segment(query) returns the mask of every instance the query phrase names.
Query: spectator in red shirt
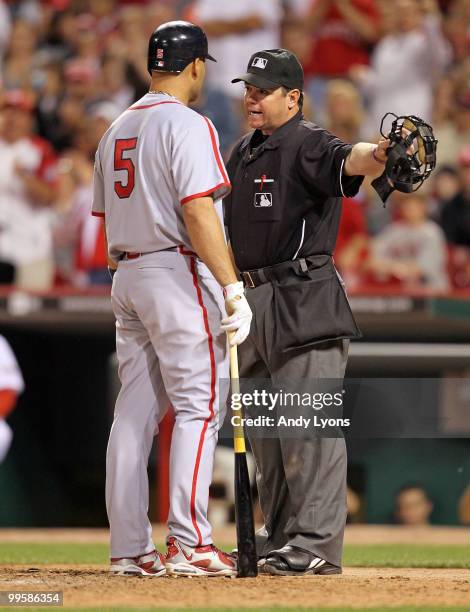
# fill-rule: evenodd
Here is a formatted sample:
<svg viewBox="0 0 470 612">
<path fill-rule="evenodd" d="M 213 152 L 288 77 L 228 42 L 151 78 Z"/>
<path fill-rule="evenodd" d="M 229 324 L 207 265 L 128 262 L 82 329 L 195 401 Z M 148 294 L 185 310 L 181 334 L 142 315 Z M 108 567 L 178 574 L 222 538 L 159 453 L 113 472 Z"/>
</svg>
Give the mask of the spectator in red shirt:
<svg viewBox="0 0 470 612">
<path fill-rule="evenodd" d="M 71 283 L 78 286 L 108 284 L 110 279 L 107 267 L 107 253 L 104 234 L 103 219 L 89 215 L 93 192 L 93 167 L 94 153 L 103 134 L 119 114 L 119 109 L 106 101 L 96 105 L 90 110 L 90 114 L 83 121 L 80 130 L 76 132 L 73 147 L 64 153 L 60 165 L 60 218 L 55 228 L 54 237 L 59 274 L 57 280 Z"/>
<path fill-rule="evenodd" d="M 347 75 L 350 68 L 356 64 L 369 64 L 369 46 L 377 41 L 379 34 L 379 13 L 375 0 L 313 0 L 312 7 L 309 17 L 309 25 L 314 28 L 314 38 L 311 53 L 310 60 L 305 69 L 306 75 L 319 75 L 325 77 L 335 77 Z"/>
<path fill-rule="evenodd" d="M 335 263 L 349 288 L 358 285 L 361 279 L 363 264 L 367 256 L 367 250 L 369 239 L 363 205 L 358 196 L 355 198 L 343 198 L 342 211 L 337 240 L 334 255 Z"/>
<path fill-rule="evenodd" d="M 310 13 L 307 19 L 308 26 L 313 29 L 313 37 L 310 58 L 304 67 L 307 80 L 307 91 L 313 99 L 315 107 L 323 108 L 323 102 L 325 79 L 347 75 L 350 68 L 356 64 L 369 64 L 369 47 L 376 42 L 380 34 L 380 16 L 375 0 L 312 0 L 312 5 Z"/>
</svg>

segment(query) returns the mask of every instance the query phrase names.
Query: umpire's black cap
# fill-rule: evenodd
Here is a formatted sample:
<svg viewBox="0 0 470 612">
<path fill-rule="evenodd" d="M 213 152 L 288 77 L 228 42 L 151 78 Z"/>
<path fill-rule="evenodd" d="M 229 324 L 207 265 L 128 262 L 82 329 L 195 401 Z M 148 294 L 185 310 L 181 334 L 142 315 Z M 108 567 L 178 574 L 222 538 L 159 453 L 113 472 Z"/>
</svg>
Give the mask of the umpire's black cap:
<svg viewBox="0 0 470 612">
<path fill-rule="evenodd" d="M 303 69 L 298 59 L 295 54 L 288 50 L 280 49 L 263 50 L 253 54 L 248 62 L 247 73 L 230 81 L 233 83 L 243 81 L 260 89 L 264 89 L 271 90 L 283 86 L 290 90 L 294 89 L 298 89 L 302 92 L 304 84 L 304 76 Z"/>
</svg>

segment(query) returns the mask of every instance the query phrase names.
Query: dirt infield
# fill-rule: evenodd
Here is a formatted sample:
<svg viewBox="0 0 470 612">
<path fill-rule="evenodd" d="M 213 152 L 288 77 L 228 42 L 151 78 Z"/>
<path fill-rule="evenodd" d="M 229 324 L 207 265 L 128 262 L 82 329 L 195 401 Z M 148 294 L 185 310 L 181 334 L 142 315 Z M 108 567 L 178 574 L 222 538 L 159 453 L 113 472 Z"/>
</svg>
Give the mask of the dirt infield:
<svg viewBox="0 0 470 612">
<path fill-rule="evenodd" d="M 199 607 L 203 608 L 232 607 L 239 609 L 250 607 L 286 606 L 299 607 L 318 606 L 359 607 L 414 605 L 433 606 L 470 605 L 470 570 L 390 569 L 346 568 L 342 576 L 293 578 L 260 576 L 256 579 L 196 578 L 126 578 L 109 576 L 105 567 L 63 566 L 43 568 L 33 572 L 24 567 L 0 567 L 0 590 L 63 590 L 65 606 L 106 607 L 116 606 L 149 607 Z"/>
<path fill-rule="evenodd" d="M 297 608 L 318 606 L 366 609 L 370 607 L 389 606 L 397 607 L 409 605 L 429 607 L 470 606 L 470 569 L 437 569 L 345 568 L 342 576 L 296 578 L 261 576 L 256 579 L 198 578 L 160 578 L 156 579 L 109 576 L 105 566 L 75 565 L 42 565 L 34 568 L 24 565 L 0 566 L 0 590 L 60 590 L 64 592 L 64 605 L 72 607 L 170 607 L 205 608 L 232 607 L 236 609 L 281 606 Z M 470 544 L 470 529 L 427 528 L 407 529 L 392 527 L 358 526 L 347 528 L 346 542 L 350 544 L 394 543 L 404 545 L 415 542 L 435 544 Z M 107 530 L 16 530 L 0 529 L 0 542 L 63 542 L 100 543 L 107 542 Z M 216 531 L 216 541 L 228 543 L 235 540 L 233 529 Z M 154 541 L 164 540 L 164 529 L 156 526 L 154 530 Z"/>
</svg>

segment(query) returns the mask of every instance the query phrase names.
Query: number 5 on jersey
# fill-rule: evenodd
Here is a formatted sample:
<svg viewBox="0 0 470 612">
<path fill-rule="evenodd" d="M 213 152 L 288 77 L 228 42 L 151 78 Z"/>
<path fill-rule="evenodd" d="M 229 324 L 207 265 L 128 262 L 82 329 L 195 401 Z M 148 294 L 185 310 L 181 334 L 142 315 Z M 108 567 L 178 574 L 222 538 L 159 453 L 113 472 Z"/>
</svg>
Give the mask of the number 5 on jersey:
<svg viewBox="0 0 470 612">
<path fill-rule="evenodd" d="M 124 199 L 130 197 L 135 185 L 135 166 L 133 161 L 128 157 L 123 156 L 125 152 L 135 149 L 137 144 L 137 137 L 124 139 L 118 139 L 115 141 L 114 156 L 114 171 L 127 171 L 127 180 L 125 183 L 121 181 L 115 181 L 114 185 L 114 189 L 119 198 Z"/>
</svg>

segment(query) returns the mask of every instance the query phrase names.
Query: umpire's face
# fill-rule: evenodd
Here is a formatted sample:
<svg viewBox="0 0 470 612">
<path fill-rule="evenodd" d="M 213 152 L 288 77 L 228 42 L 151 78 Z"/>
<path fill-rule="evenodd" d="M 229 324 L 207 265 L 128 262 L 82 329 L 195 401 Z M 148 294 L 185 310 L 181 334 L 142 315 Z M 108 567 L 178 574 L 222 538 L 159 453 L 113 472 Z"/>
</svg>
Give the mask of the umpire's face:
<svg viewBox="0 0 470 612">
<path fill-rule="evenodd" d="M 247 83 L 245 83 L 245 91 L 244 102 L 250 128 L 262 130 L 263 134 L 270 135 L 278 128 L 291 119 L 298 112 L 298 100 L 301 92 L 297 89 L 289 91 L 282 87 L 271 90 L 261 89 Z"/>
</svg>

